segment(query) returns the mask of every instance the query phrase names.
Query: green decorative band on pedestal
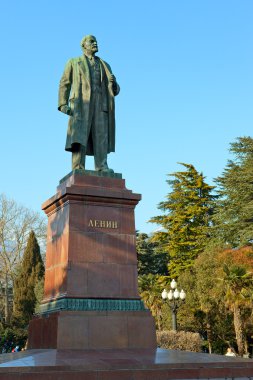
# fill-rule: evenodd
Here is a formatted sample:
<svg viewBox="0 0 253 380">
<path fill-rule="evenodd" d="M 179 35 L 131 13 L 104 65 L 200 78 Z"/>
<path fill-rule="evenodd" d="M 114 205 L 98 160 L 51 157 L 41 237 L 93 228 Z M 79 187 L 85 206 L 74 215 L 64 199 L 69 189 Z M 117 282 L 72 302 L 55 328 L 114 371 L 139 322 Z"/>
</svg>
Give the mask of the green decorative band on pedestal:
<svg viewBox="0 0 253 380">
<path fill-rule="evenodd" d="M 74 311 L 141 311 L 146 310 L 142 300 L 117 299 L 91 299 L 69 298 L 64 298 L 54 301 L 53 301 L 40 305 L 39 310 L 36 312 L 40 314 L 50 313 L 63 310 Z"/>
</svg>

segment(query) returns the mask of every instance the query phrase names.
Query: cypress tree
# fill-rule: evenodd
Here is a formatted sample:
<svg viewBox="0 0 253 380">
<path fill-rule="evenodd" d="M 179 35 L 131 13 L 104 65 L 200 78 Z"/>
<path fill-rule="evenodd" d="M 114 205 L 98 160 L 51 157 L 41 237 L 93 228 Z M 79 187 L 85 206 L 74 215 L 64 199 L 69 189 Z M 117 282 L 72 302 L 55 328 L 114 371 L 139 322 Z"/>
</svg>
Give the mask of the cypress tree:
<svg viewBox="0 0 253 380">
<path fill-rule="evenodd" d="M 44 275 L 44 266 L 42 258 L 40 253 L 40 249 L 35 233 L 31 231 L 27 242 L 22 261 L 17 277 L 14 284 L 14 322 L 20 326 L 26 326 L 31 318 L 35 310 L 35 306 L 37 301 L 35 291 L 36 286 L 42 279 Z"/>
<path fill-rule="evenodd" d="M 162 230 L 153 234 L 153 241 L 158 242 L 163 249 L 167 252 L 169 260 L 168 268 L 171 278 L 176 278 L 182 270 L 186 269 L 192 266 L 199 253 L 202 252 L 207 242 L 212 213 L 214 196 L 211 193 L 214 187 L 208 185 L 205 181 L 203 174 L 198 172 L 192 164 L 181 163 L 187 170 L 175 172 L 169 175 L 175 178 L 166 182 L 172 187 L 172 191 L 167 195 L 167 199 L 158 205 L 158 209 L 164 211 L 163 215 L 158 216 L 151 218 L 151 222 L 162 226 Z"/>
</svg>

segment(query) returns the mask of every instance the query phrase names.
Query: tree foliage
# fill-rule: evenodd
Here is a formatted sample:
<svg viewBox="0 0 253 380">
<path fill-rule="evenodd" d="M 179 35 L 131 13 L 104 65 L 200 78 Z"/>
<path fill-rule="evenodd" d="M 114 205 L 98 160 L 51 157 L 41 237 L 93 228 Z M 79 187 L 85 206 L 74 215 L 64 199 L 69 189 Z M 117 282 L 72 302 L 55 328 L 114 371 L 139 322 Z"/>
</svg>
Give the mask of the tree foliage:
<svg viewBox="0 0 253 380">
<path fill-rule="evenodd" d="M 43 245 L 46 235 L 46 228 L 45 219 L 40 216 L 39 213 L 34 212 L 18 204 L 13 200 L 8 198 L 2 193 L 0 196 L 0 285 L 4 292 L 4 319 L 7 324 L 10 320 L 11 314 L 11 304 L 10 296 L 16 274 L 16 270 L 21 261 L 30 231 L 33 229 Z"/>
<path fill-rule="evenodd" d="M 35 291 L 36 287 L 43 277 L 44 275 L 44 266 L 40 252 L 40 248 L 37 241 L 34 231 L 31 231 L 28 240 L 27 245 L 23 257 L 19 272 L 14 284 L 14 318 L 18 325 L 24 326 L 27 325 L 33 314 L 34 313 L 37 300 Z"/>
<path fill-rule="evenodd" d="M 231 324 L 231 317 L 227 311 L 224 302 L 224 291 L 218 278 L 223 278 L 222 266 L 218 258 L 219 253 L 221 250 L 218 246 L 209 247 L 203 251 L 195 261 L 192 269 L 183 273 L 178 279 L 184 288 L 187 294 L 185 307 L 188 312 L 188 317 L 191 321 L 191 325 L 187 322 L 188 328 L 197 330 L 203 337 L 206 340 L 209 353 L 216 352 L 223 353 L 223 348 L 227 346 L 229 342 L 233 345 L 234 341 L 233 334 L 233 330 Z M 184 326 L 187 323 L 183 321 Z"/>
<path fill-rule="evenodd" d="M 172 191 L 167 195 L 167 199 L 159 204 L 158 208 L 164 212 L 164 214 L 151 218 L 150 222 L 155 223 L 161 226 L 162 230 L 154 233 L 152 240 L 160 245 L 168 255 L 169 259 L 168 268 L 171 278 L 175 278 L 184 270 L 191 267 L 200 252 L 202 252 L 207 242 L 213 207 L 214 194 L 212 195 L 213 187 L 206 183 L 203 174 L 198 172 L 193 165 L 182 163 L 186 171 L 179 171 L 169 175 L 175 178 L 166 182 L 172 187 Z"/>
<path fill-rule="evenodd" d="M 232 160 L 229 160 L 224 172 L 215 180 L 218 187 L 218 193 L 220 197 L 217 203 L 217 208 L 215 216 L 216 232 L 216 237 L 221 243 L 225 242 L 229 244 L 233 247 L 241 247 L 252 244 L 253 240 L 253 139 L 250 137 L 241 137 L 231 144 L 230 151 L 234 156 Z"/>
<path fill-rule="evenodd" d="M 253 278 L 253 249 L 250 247 L 224 251 L 220 256 L 220 260 L 223 270 L 223 276 L 222 280 L 225 293 L 224 300 L 226 305 L 233 315 L 233 322 L 237 345 L 239 354 L 242 355 L 248 352 L 247 337 L 247 327 L 252 328 L 252 321 L 250 324 L 253 308 L 252 310 Z"/>
<path fill-rule="evenodd" d="M 161 296 L 161 285 L 159 282 L 159 275 L 147 274 L 149 275 L 143 275 L 138 277 L 139 292 L 141 297 L 145 304 L 147 308 L 149 308 L 152 314 L 155 319 L 157 329 L 161 331 L 161 327 L 162 319 L 161 321 L 163 302 Z"/>
<path fill-rule="evenodd" d="M 167 261 L 168 261 L 166 252 L 162 251 L 157 243 L 152 242 L 150 238 L 147 234 L 137 232 L 136 246 L 138 262 L 138 274 L 143 275 L 152 274 L 167 275 L 168 270 L 167 269 Z"/>
<path fill-rule="evenodd" d="M 178 326 L 180 330 L 198 332 L 205 341 L 209 352 L 224 353 L 228 346 L 233 347 L 239 355 L 243 355 L 250 351 L 253 357 L 252 333 L 253 325 L 253 308 L 252 304 L 253 292 L 253 139 L 249 137 L 241 137 L 231 144 L 230 150 L 234 158 L 229 161 L 221 176 L 216 179 L 217 191 L 214 197 L 213 192 L 213 187 L 207 184 L 202 174 L 197 172 L 193 165 L 183 164 L 185 170 L 171 174 L 172 180 L 167 181 L 171 188 L 164 202 L 159 203 L 159 208 L 164 214 L 151 218 L 151 222 L 158 224 L 160 227 L 151 238 L 146 240 L 148 247 L 144 248 L 145 252 L 143 261 L 146 275 L 141 276 L 140 283 L 141 294 L 152 311 L 159 329 L 169 329 L 171 325 L 170 312 L 165 303 L 161 303 L 161 292 L 164 286 L 168 289 L 170 280 L 177 277 L 178 285 L 186 291 L 186 302 L 178 309 Z M 150 247 L 158 252 L 164 252 L 168 262 L 168 276 L 159 276 L 159 271 L 155 272 L 151 258 L 152 254 L 147 254 Z"/>
<path fill-rule="evenodd" d="M 248 350 L 248 342 L 251 336 L 252 324 L 253 264 L 253 251 L 252 247 L 229 250 L 225 250 L 214 245 L 212 248 L 208 247 L 195 261 L 194 265 L 191 271 L 186 271 L 179 276 L 179 280 L 186 292 L 187 296 L 185 305 L 188 315 L 182 315 L 184 308 L 181 312 L 181 327 L 199 332 L 208 341 L 209 352 L 213 352 L 223 353 L 228 346 L 237 348 L 240 355 L 246 354 Z"/>
</svg>

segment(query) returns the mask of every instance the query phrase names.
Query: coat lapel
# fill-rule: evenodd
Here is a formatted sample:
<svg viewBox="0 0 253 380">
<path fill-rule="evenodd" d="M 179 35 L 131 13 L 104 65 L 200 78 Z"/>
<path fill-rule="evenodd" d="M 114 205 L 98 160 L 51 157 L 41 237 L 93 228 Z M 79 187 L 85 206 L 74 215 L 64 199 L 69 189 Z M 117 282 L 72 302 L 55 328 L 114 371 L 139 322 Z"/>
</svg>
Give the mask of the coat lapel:
<svg viewBox="0 0 253 380">
<path fill-rule="evenodd" d="M 81 56 L 78 62 L 78 64 L 80 68 L 80 70 L 84 77 L 88 82 L 90 86 L 90 73 L 86 57 L 85 56 Z"/>
<path fill-rule="evenodd" d="M 101 77 L 101 84 L 103 80 L 103 78 L 104 71 L 102 65 L 100 58 L 99 60 L 100 69 Z"/>
<path fill-rule="evenodd" d="M 104 61 L 100 58 L 99 57 L 100 61 L 100 65 L 103 65 L 106 75 L 108 78 L 109 79 L 111 73 L 108 68 Z"/>
<path fill-rule="evenodd" d="M 85 79 L 89 82 L 89 86 L 91 81 L 89 68 L 87 60 L 87 59 L 84 54 L 83 57 L 82 55 L 78 61 L 78 64 L 80 68 L 80 70 Z M 104 72 L 109 79 L 110 74 L 111 74 L 108 68 L 105 63 L 102 59 L 98 57 L 100 62 L 101 79 L 101 83 L 103 79 Z"/>
</svg>

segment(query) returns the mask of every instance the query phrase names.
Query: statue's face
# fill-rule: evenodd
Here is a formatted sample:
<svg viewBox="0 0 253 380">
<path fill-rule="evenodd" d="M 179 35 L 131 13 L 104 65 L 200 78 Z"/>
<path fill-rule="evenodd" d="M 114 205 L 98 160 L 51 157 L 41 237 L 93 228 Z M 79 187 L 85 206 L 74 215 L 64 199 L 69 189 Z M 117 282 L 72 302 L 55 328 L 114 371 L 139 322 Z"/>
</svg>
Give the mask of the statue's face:
<svg viewBox="0 0 253 380">
<path fill-rule="evenodd" d="M 90 35 L 90 37 L 89 35 L 85 41 L 84 45 L 84 49 L 85 53 L 89 55 L 93 55 L 98 51 L 98 47 L 96 38 L 95 37 Z"/>
</svg>

